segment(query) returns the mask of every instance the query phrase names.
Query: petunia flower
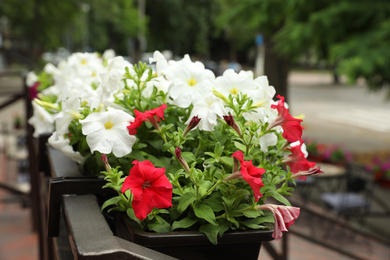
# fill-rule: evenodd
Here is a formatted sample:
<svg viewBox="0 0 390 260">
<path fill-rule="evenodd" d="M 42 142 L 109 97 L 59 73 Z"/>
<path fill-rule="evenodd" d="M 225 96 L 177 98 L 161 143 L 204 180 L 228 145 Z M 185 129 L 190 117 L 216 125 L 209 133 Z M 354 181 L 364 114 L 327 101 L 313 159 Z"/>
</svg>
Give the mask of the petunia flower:
<svg viewBox="0 0 390 260">
<path fill-rule="evenodd" d="M 26 80 L 25 82 L 28 87 L 32 87 L 35 83 L 37 83 L 39 79 L 38 78 L 38 77 L 34 72 L 30 71 L 31 72 L 28 72 L 26 76 Z"/>
<path fill-rule="evenodd" d="M 74 151 L 73 148 L 70 144 L 70 140 L 65 138 L 64 139 L 64 135 L 59 135 L 57 131 L 56 131 L 49 137 L 48 142 L 49 144 L 56 149 L 60 150 L 61 152 L 72 160 L 76 162 L 81 163 L 84 159 L 84 158 L 78 151 Z"/>
<path fill-rule="evenodd" d="M 99 75 L 101 82 L 100 88 L 102 89 L 102 93 L 107 100 L 111 93 L 115 93 L 121 90 L 125 87 L 123 80 L 125 69 L 127 66 L 131 72 L 133 70 L 132 65 L 121 56 L 119 56 L 114 58 L 107 61 L 107 66 L 99 71 Z"/>
<path fill-rule="evenodd" d="M 172 186 L 165 174 L 165 168 L 155 168 L 151 162 L 146 160 L 141 162 L 136 160 L 132 162 L 134 165 L 130 170 L 129 175 L 125 180 L 121 189 L 122 193 L 129 189 L 133 195 L 133 200 L 132 204 L 135 215 L 138 219 L 142 220 L 155 208 L 166 208 L 172 206 Z"/>
<path fill-rule="evenodd" d="M 267 151 L 268 153 L 268 147 L 273 146 L 274 146 L 277 144 L 278 138 L 276 134 L 271 132 L 264 135 L 259 138 L 259 144 L 262 151 L 266 153 Z"/>
<path fill-rule="evenodd" d="M 285 150 L 291 151 L 291 154 L 285 159 L 282 161 L 285 163 L 290 167 L 291 172 L 296 173 L 300 172 L 301 171 L 307 171 L 311 168 L 315 166 L 317 164 L 314 162 L 310 162 L 306 159 L 307 155 L 302 151 L 302 146 L 305 145 L 300 143 L 297 145 L 291 145 L 291 147 Z M 305 180 L 306 180 L 306 176 L 303 176 L 299 178 Z"/>
<path fill-rule="evenodd" d="M 117 157 L 122 157 L 128 154 L 132 151 L 132 147 L 136 140 L 134 136 L 128 134 L 127 127 L 134 118 L 124 111 L 108 107 L 106 112 L 94 112 L 88 115 L 84 120 L 80 120 L 82 127 L 82 133 L 87 136 L 86 140 L 92 152 L 96 151 L 107 154 L 112 152 Z"/>
<path fill-rule="evenodd" d="M 54 128 L 54 115 L 50 114 L 45 108 L 39 105 L 34 101 L 38 100 L 36 98 L 32 103 L 33 111 L 33 115 L 28 121 L 28 123 L 34 127 L 34 130 L 33 137 L 37 138 L 40 134 L 49 133 L 53 132 Z"/>
<path fill-rule="evenodd" d="M 233 157 L 240 162 L 241 166 L 241 168 L 240 173 L 236 172 L 225 178 L 225 180 L 229 180 L 233 179 L 240 178 L 244 179 L 251 187 L 254 193 L 255 201 L 257 202 L 262 195 L 260 192 L 260 188 L 264 186 L 263 181 L 262 183 L 261 175 L 266 171 L 262 168 L 259 168 L 253 165 L 252 164 L 252 160 L 250 161 L 244 161 L 244 156 L 242 152 L 238 151 L 234 153 L 233 152 L 232 157 Z"/>
<path fill-rule="evenodd" d="M 78 119 L 82 118 L 82 116 L 79 112 L 81 104 L 80 103 L 80 99 L 77 97 L 73 97 L 68 99 L 62 104 L 62 111 L 60 111 L 54 118 L 55 120 L 56 130 L 59 136 L 67 133 L 70 131 L 68 129 L 69 125 L 73 119 Z"/>
<path fill-rule="evenodd" d="M 232 69 L 227 69 L 223 74 L 223 75 L 216 78 L 214 84 L 217 91 L 226 96 L 230 95 L 235 96 L 241 93 L 249 95 L 247 96 L 252 96 L 256 95 L 257 90 L 257 86 L 253 78 L 253 74 L 246 71 L 241 71 L 237 73 Z"/>
<path fill-rule="evenodd" d="M 173 99 L 173 103 L 179 107 L 186 108 L 193 104 L 204 97 L 206 95 L 211 92 L 212 86 L 212 82 L 216 78 L 212 71 L 205 69 L 203 63 L 199 62 L 192 62 L 189 56 L 187 54 L 183 59 L 179 61 L 174 63 L 170 63 L 169 67 L 164 70 L 166 77 L 172 84 L 169 86 L 168 91 L 169 96 Z"/>
<path fill-rule="evenodd" d="M 142 124 L 142 122 L 147 121 L 151 123 L 156 129 L 160 129 L 159 128 L 157 121 L 160 122 L 162 118 L 163 121 L 164 119 L 164 110 L 168 107 L 166 106 L 168 105 L 164 104 L 160 106 L 160 107 L 143 112 L 143 113 L 135 109 L 135 120 L 127 128 L 130 134 L 131 135 L 135 135 L 137 132 L 136 128 L 140 127 Z"/>
<path fill-rule="evenodd" d="M 210 93 L 195 102 L 188 121 L 185 124 L 189 124 L 192 117 L 198 116 L 201 120 L 197 126 L 199 130 L 213 131 L 214 127 L 218 124 L 217 117 L 226 114 L 226 111 L 221 100 L 213 95 L 214 94 Z"/>
<path fill-rule="evenodd" d="M 304 142 L 301 137 L 302 137 L 302 130 L 305 128 L 300 125 L 301 121 L 303 120 L 292 117 L 289 113 L 289 111 L 285 106 L 284 97 L 283 97 L 279 95 L 277 97 L 280 99 L 277 104 L 278 105 L 271 105 L 271 108 L 276 109 L 278 110 L 279 115 L 274 121 L 270 122 L 269 126 L 268 126 L 267 130 L 269 130 L 277 126 L 281 126 L 283 128 L 283 132 L 282 135 L 288 142 L 292 143 L 296 141 Z"/>
<path fill-rule="evenodd" d="M 275 241 L 279 240 L 282 236 L 282 232 L 284 231 L 288 231 L 288 229 L 295 221 L 299 216 L 300 214 L 300 208 L 289 206 L 284 206 L 272 204 L 267 204 L 256 207 L 256 208 L 260 210 L 269 210 L 273 213 L 275 221 L 274 227 L 274 231 L 272 235 L 275 239 Z"/>
</svg>

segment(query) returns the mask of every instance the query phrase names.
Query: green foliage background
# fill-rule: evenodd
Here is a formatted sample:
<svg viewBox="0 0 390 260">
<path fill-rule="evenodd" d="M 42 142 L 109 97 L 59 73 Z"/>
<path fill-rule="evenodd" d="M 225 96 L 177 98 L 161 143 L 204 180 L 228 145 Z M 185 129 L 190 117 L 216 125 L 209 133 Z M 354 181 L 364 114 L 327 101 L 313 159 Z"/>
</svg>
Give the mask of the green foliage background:
<svg viewBox="0 0 390 260">
<path fill-rule="evenodd" d="M 129 49 L 141 32 L 147 39 L 147 51 L 170 49 L 176 55 L 182 56 L 187 53 L 205 58 L 218 59 L 224 55 L 226 59 L 234 60 L 238 53 L 248 53 L 255 48 L 254 40 L 257 33 L 264 34 L 266 47 L 274 55 L 265 59 L 281 58 L 281 62 L 290 67 L 303 56 L 314 56 L 316 60 L 335 72 L 347 75 L 352 83 L 361 77 L 366 79 L 371 89 L 389 88 L 390 78 L 390 50 L 388 46 L 390 39 L 390 2 L 386 0 L 260 0 L 217 0 L 213 1 L 201 0 L 193 1 L 171 0 L 145 0 L 145 19 L 139 21 L 138 4 L 141 0 L 134 1 L 122 0 L 110 1 L 100 0 L 68 1 L 52 0 L 0 0 L 0 17 L 10 20 L 10 33 L 14 40 L 26 40 L 28 53 L 33 58 L 37 58 L 43 51 L 56 49 L 67 42 L 72 51 L 83 50 L 87 32 L 89 45 L 92 50 L 102 51 L 113 47 L 120 55 L 129 56 Z M 271 79 L 286 78 L 287 73 L 277 72 L 279 64 L 271 65 L 269 71 L 276 73 Z M 88 13 L 81 7 L 86 4 L 90 7 Z M 253 61 L 243 58 L 242 63 Z M 216 56 L 217 51 L 222 55 Z"/>
</svg>

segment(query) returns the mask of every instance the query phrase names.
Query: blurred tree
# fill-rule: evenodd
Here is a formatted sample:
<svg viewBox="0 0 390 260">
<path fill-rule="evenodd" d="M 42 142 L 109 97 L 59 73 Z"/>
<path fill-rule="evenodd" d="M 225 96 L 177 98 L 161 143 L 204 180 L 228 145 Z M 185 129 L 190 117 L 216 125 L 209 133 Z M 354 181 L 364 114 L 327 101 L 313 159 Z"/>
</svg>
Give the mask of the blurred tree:
<svg viewBox="0 0 390 260">
<path fill-rule="evenodd" d="M 126 56 L 134 52 L 134 43 L 133 39 L 137 36 L 138 31 L 143 24 L 138 18 L 138 10 L 133 1 L 125 0 L 106 1 L 98 0 L 84 0 L 84 3 L 89 5 L 88 19 L 89 43 L 90 47 L 94 50 L 101 51 L 110 48 L 114 49 L 120 55 Z M 145 30 L 145 26 L 141 29 Z"/>
<path fill-rule="evenodd" d="M 137 7 L 135 7 L 133 1 L 125 0 L 108 1 L 98 0 L 69 0 L 65 1 L 57 0 L 0 0 L 0 16 L 8 20 L 10 24 L 9 37 L 20 46 L 25 46 L 26 53 L 21 54 L 28 55 L 31 61 L 38 61 L 43 51 L 54 50 L 60 47 L 66 47 L 71 51 L 84 51 L 91 50 L 102 51 L 108 48 L 112 48 L 123 55 L 128 55 L 129 44 L 131 37 L 136 37 L 139 27 L 138 14 Z"/>
<path fill-rule="evenodd" d="M 182 55 L 188 53 L 195 53 L 204 57 L 208 58 L 210 54 L 209 51 L 209 40 L 213 27 L 214 21 L 213 21 L 218 3 L 216 1 L 202 0 L 193 1 L 171 0 L 147 0 L 146 13 L 149 18 L 148 28 L 149 30 L 147 35 L 148 41 L 148 50 L 162 50 L 167 49 L 172 50 L 175 55 Z"/>
<path fill-rule="evenodd" d="M 314 50 L 318 57 L 327 60 L 339 73 L 347 75 L 352 83 L 360 77 L 365 78 L 370 87 L 374 90 L 386 87 L 390 90 L 390 50 L 388 46 L 390 42 L 390 1 L 386 0 L 369 1 L 365 0 L 320 0 L 316 1 L 302 0 L 290 0 L 287 6 L 287 13 L 285 25 L 275 38 L 277 43 L 276 48 L 287 57 L 295 58 L 309 49 Z"/>
<path fill-rule="evenodd" d="M 21 45 L 23 45 L 22 40 L 26 40 L 28 53 L 25 55 L 29 55 L 31 59 L 38 57 L 43 50 L 58 47 L 61 45 L 62 39 L 62 32 L 68 29 L 75 20 L 80 11 L 80 8 L 77 0 L 62 1 L 60 0 L 2 0 L 0 3 L 0 17 L 8 19 L 11 27 L 9 33 L 12 35 L 8 35 L 13 41 L 17 42 Z"/>
<path fill-rule="evenodd" d="M 289 68 L 289 60 L 275 50 L 275 36 L 278 32 L 285 24 L 285 20 L 287 16 L 286 0 L 219 0 L 221 7 L 221 11 L 218 16 L 217 21 L 218 29 L 227 30 L 231 33 L 225 35 L 233 42 L 236 42 L 238 48 L 248 46 L 246 43 L 254 44 L 256 34 L 261 33 L 264 38 L 265 53 L 264 54 L 264 74 L 268 77 L 270 84 L 276 88 L 277 93 L 287 98 L 287 79 Z"/>
<path fill-rule="evenodd" d="M 238 34 L 229 35 L 233 41 L 241 42 L 248 38 L 241 35 L 247 34 L 253 37 L 256 33 L 260 32 L 264 35 L 265 43 L 265 64 L 264 73 L 268 76 L 270 83 L 276 87 L 278 94 L 287 95 L 287 78 L 290 63 L 309 53 L 315 53 L 317 60 L 326 62 L 329 68 L 338 73 L 347 75 L 352 83 L 360 77 L 365 78 L 371 89 L 390 88 L 390 50 L 388 46 L 390 39 L 390 1 L 386 0 L 369 1 L 364 0 L 226 0 L 218 0 L 224 8 L 219 16 L 219 25 L 232 28 L 237 27 L 242 31 Z M 239 26 L 246 23 L 246 26 Z"/>
</svg>

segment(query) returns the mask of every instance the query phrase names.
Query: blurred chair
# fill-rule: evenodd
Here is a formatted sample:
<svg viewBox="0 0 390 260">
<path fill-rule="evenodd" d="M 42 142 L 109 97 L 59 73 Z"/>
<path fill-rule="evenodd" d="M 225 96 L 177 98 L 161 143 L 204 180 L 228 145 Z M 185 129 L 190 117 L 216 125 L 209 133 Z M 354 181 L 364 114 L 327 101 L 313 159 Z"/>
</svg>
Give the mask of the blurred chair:
<svg viewBox="0 0 390 260">
<path fill-rule="evenodd" d="M 316 185 L 317 181 L 316 177 L 313 176 L 309 176 L 305 179 L 307 180 L 297 179 L 295 180 L 296 186 L 296 191 L 300 196 L 303 202 L 305 202 L 308 200 L 311 193 L 313 189 Z"/>
<path fill-rule="evenodd" d="M 345 182 L 342 189 L 338 191 L 332 192 L 325 192 L 321 194 L 321 199 L 323 203 L 339 217 L 343 218 L 347 221 L 356 221 L 363 230 L 365 228 L 366 218 L 368 215 L 371 207 L 370 196 L 373 186 L 373 182 L 357 175 L 351 164 L 346 167 Z"/>
</svg>

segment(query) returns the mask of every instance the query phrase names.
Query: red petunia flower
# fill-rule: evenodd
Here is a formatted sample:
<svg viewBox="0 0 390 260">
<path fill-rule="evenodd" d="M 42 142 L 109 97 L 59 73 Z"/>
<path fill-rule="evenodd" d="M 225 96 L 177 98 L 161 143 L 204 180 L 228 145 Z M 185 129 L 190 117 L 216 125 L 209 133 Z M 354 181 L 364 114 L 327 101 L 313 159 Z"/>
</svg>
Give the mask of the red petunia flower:
<svg viewBox="0 0 390 260">
<path fill-rule="evenodd" d="M 237 178 L 241 178 L 245 180 L 251 187 L 254 193 L 255 199 L 257 202 L 262 195 L 260 192 L 260 188 L 264 186 L 263 181 L 262 183 L 261 175 L 266 171 L 262 168 L 259 168 L 253 165 L 252 164 L 252 160 L 248 161 L 244 161 L 244 156 L 242 152 L 238 151 L 234 153 L 233 152 L 232 157 L 236 158 L 240 163 L 241 165 L 240 175 L 242 176 L 237 176 Z"/>
<path fill-rule="evenodd" d="M 272 235 L 275 239 L 275 241 L 279 240 L 282 236 L 282 231 L 288 231 L 288 229 L 295 221 L 299 216 L 300 214 L 300 208 L 289 206 L 285 206 L 270 204 L 263 204 L 265 205 L 258 206 L 257 209 L 262 210 L 269 210 L 273 213 L 275 222 L 274 227 L 274 231 Z"/>
<path fill-rule="evenodd" d="M 142 124 L 142 122 L 147 121 L 153 124 L 153 125 L 156 129 L 160 129 L 157 123 L 161 121 L 161 119 L 164 120 L 164 110 L 168 107 L 166 106 L 168 105 L 164 104 L 160 106 L 160 107 L 143 112 L 143 113 L 135 109 L 135 120 L 127 127 L 130 135 L 135 135 L 137 132 L 136 128 L 140 127 Z"/>
<path fill-rule="evenodd" d="M 133 195 L 133 200 L 132 204 L 135 215 L 138 219 L 143 220 L 151 212 L 153 208 L 166 208 L 172 206 L 172 186 L 165 174 L 165 168 L 157 168 L 148 160 L 140 162 L 136 160 L 132 162 L 134 165 L 131 169 L 129 175 L 125 180 L 121 189 L 122 193 L 129 189 Z"/>
<path fill-rule="evenodd" d="M 281 126 L 283 128 L 283 132 L 282 135 L 288 142 L 292 143 L 298 141 L 302 142 L 303 144 L 302 135 L 302 130 L 305 128 L 300 125 L 301 121 L 303 120 L 292 117 L 289 113 L 289 111 L 285 106 L 285 100 L 283 96 L 278 95 L 277 97 L 280 99 L 277 104 L 278 105 L 271 105 L 271 108 L 279 110 L 278 111 L 279 116 L 273 121 L 269 123 L 267 130 L 271 129 L 277 126 Z"/>
<path fill-rule="evenodd" d="M 292 148 L 286 149 L 292 152 L 284 161 L 290 168 L 291 172 L 296 173 L 300 171 L 307 171 L 316 165 L 316 163 L 314 162 L 309 162 L 306 158 L 304 153 L 302 152 L 301 147 L 302 144 L 298 144 L 300 145 L 294 146 L 290 147 Z M 307 178 L 304 176 L 299 178 L 304 180 Z"/>
</svg>

